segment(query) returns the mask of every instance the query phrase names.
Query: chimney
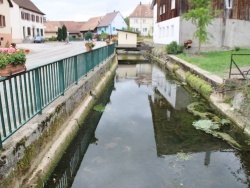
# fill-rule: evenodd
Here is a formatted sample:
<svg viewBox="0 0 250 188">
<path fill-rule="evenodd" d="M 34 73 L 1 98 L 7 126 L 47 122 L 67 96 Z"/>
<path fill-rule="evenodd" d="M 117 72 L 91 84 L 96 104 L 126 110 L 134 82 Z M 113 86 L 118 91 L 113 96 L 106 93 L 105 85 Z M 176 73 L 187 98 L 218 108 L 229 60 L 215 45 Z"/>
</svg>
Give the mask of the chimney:
<svg viewBox="0 0 250 188">
<path fill-rule="evenodd" d="M 141 1 L 140 4 L 141 6 Z"/>
</svg>

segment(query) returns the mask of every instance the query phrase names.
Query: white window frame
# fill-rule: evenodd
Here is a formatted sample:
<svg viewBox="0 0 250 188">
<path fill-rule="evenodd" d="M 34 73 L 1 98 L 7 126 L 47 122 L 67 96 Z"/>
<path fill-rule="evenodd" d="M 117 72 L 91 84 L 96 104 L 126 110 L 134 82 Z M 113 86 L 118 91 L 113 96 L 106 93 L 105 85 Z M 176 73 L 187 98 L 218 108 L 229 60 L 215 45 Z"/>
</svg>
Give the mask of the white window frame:
<svg viewBox="0 0 250 188">
<path fill-rule="evenodd" d="M 175 2 L 176 4 L 175 0 L 171 0 L 171 10 L 175 9 Z"/>
</svg>

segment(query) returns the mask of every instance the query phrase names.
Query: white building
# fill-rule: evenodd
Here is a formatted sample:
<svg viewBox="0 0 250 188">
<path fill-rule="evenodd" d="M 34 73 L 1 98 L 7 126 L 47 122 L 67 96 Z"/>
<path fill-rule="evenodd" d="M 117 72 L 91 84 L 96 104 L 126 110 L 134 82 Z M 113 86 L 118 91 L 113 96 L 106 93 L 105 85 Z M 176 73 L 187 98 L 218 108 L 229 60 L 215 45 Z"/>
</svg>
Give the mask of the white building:
<svg viewBox="0 0 250 188">
<path fill-rule="evenodd" d="M 153 12 L 150 4 L 142 4 L 140 3 L 130 15 L 129 18 L 129 22 L 131 29 L 132 27 L 134 31 L 139 32 L 143 36 L 152 36 L 153 34 Z"/>
<path fill-rule="evenodd" d="M 30 0 L 24 0 L 26 1 L 20 0 L 12 0 L 13 2 L 13 8 L 11 8 L 10 15 L 11 22 L 12 36 L 12 42 L 19 43 L 23 42 L 24 39 L 28 38 L 32 38 L 35 36 L 43 36 L 44 34 L 44 16 L 45 14 L 38 9 Z"/>
</svg>

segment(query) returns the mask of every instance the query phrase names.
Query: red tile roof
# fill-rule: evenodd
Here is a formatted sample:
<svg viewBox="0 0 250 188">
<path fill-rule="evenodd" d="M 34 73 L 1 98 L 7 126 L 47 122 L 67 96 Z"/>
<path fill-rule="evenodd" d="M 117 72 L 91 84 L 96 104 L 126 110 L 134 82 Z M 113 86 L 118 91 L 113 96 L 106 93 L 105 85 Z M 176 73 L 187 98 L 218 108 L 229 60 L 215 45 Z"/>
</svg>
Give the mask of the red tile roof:
<svg viewBox="0 0 250 188">
<path fill-rule="evenodd" d="M 81 22 L 67 21 L 46 21 L 44 24 L 45 28 L 45 32 L 47 33 L 56 32 L 58 31 L 58 28 L 62 28 L 63 25 L 65 25 L 67 29 L 68 32 L 71 33 L 78 33 L 80 32 L 80 28 L 84 25 L 85 22 Z"/>
<path fill-rule="evenodd" d="M 80 29 L 80 31 L 85 31 L 92 30 L 92 31 L 96 28 L 103 18 L 103 16 L 99 16 L 99 17 L 90 18 L 87 22 L 84 23 Z"/>
<path fill-rule="evenodd" d="M 129 17 L 136 18 L 153 18 L 153 10 L 151 9 L 151 5 L 149 4 L 139 4 L 135 9 L 130 15 Z"/>
<path fill-rule="evenodd" d="M 18 5 L 19 5 L 20 8 L 24 8 L 24 9 L 32 11 L 40 14 L 45 15 L 45 14 L 38 9 L 34 3 L 29 0 L 13 0 L 13 2 L 14 2 Z"/>
<path fill-rule="evenodd" d="M 110 12 L 112 13 L 107 13 L 104 17 L 100 23 L 97 27 L 109 26 L 110 24 L 114 19 L 119 12 Z"/>
</svg>

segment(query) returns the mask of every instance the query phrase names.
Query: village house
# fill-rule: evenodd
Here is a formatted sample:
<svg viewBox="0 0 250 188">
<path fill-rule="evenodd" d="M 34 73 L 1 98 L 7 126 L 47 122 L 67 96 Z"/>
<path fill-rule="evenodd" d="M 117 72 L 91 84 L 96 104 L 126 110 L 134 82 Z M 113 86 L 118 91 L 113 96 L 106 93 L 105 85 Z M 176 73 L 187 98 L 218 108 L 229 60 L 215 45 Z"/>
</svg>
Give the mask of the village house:
<svg viewBox="0 0 250 188">
<path fill-rule="evenodd" d="M 250 11 L 249 13 L 250 5 L 250 0 L 236 0 L 232 1 L 228 0 L 211 0 L 213 10 L 221 10 L 221 14 L 213 20 L 212 25 L 207 26 L 207 31 L 214 37 L 211 37 L 208 44 L 202 44 L 202 50 L 204 51 L 213 49 L 229 48 L 233 48 L 237 46 L 244 48 L 250 48 L 250 37 L 249 33 L 250 25 Z M 175 41 L 182 46 L 186 40 L 193 40 L 192 46 L 190 50 L 196 51 L 198 47 L 198 40 L 193 37 L 193 34 L 196 29 L 196 27 L 189 21 L 182 19 L 182 14 L 187 12 L 191 8 L 188 0 L 153 0 L 151 6 L 154 11 L 154 32 L 153 37 L 154 43 L 164 45 L 168 44 L 173 41 Z"/>
<path fill-rule="evenodd" d="M 102 31 L 112 36 L 113 35 L 117 35 L 117 29 L 126 29 L 128 27 L 124 19 L 120 13 L 119 11 L 113 11 L 115 12 L 108 13 L 104 16 L 100 23 L 97 27 L 97 33 L 100 34 L 102 33 Z"/>
<path fill-rule="evenodd" d="M 46 38 L 57 37 L 58 32 L 58 28 L 62 28 L 62 27 L 64 24 L 67 29 L 67 31 L 70 37 L 75 38 L 80 37 L 81 39 L 82 35 L 80 32 L 80 29 L 83 25 L 85 22 L 66 21 L 46 21 L 44 24 L 45 39 Z"/>
<path fill-rule="evenodd" d="M 6 43 L 11 43 L 12 41 L 11 31 L 10 18 L 10 8 L 13 7 L 11 0 L 0 0 L 0 47 L 5 47 Z"/>
<path fill-rule="evenodd" d="M 103 16 L 98 16 L 100 17 L 95 17 L 91 18 L 81 26 L 80 31 L 81 32 L 83 36 L 90 30 L 94 35 L 97 34 L 97 27 L 103 18 Z"/>
<path fill-rule="evenodd" d="M 44 34 L 44 18 L 45 14 L 38 9 L 35 4 L 29 0 L 24 0 L 26 1 L 20 0 L 12 0 L 13 6 L 10 11 L 10 18 L 12 34 L 12 42 L 19 43 L 23 42 L 25 38 L 26 39 L 31 39 L 36 36 L 43 36 Z"/>
<path fill-rule="evenodd" d="M 153 32 L 153 11 L 150 4 L 141 4 L 141 1 L 140 3 L 130 15 L 129 18 L 129 22 L 131 29 L 132 27 L 134 31 L 139 32 L 141 36 L 152 36 Z"/>
</svg>

